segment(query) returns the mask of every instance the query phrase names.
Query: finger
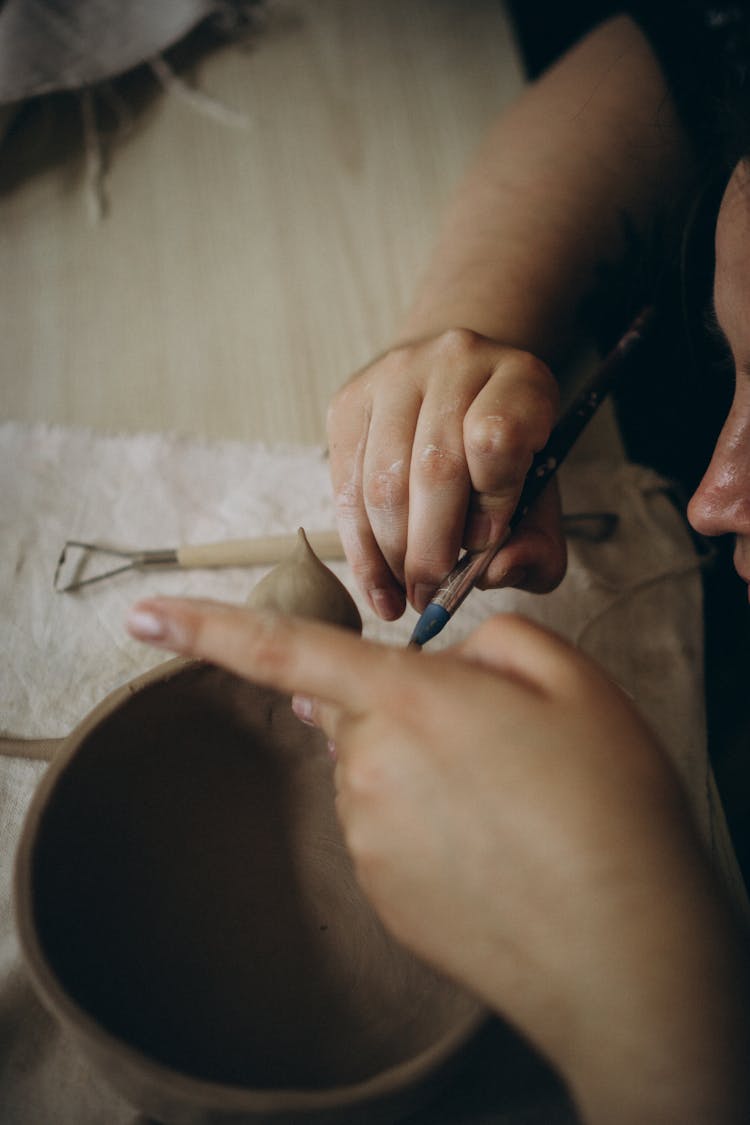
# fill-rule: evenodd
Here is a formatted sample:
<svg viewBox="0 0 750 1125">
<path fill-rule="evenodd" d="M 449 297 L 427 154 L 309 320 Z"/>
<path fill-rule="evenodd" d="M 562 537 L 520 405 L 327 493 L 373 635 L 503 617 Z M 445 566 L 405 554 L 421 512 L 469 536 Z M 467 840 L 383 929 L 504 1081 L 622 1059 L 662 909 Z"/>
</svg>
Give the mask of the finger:
<svg viewBox="0 0 750 1125">
<path fill-rule="evenodd" d="M 377 699 L 391 699 L 395 686 L 408 677 L 404 665 L 417 669 L 424 658 L 411 650 L 393 648 L 362 640 L 349 631 L 312 621 L 215 602 L 189 599 L 155 598 L 138 602 L 128 615 L 127 626 L 132 635 L 155 646 L 213 662 L 252 681 L 292 695 L 306 695 L 339 707 L 343 711 L 354 715 L 369 709 Z"/>
<path fill-rule="evenodd" d="M 519 682 L 545 696 L 568 694 L 577 687 L 580 681 L 580 666 L 590 663 L 571 643 L 556 633 L 517 614 L 498 614 L 483 623 L 455 647 L 455 652 L 463 658 L 499 674 L 504 678 Z"/>
<path fill-rule="evenodd" d="M 495 556 L 479 584 L 480 588 L 514 587 L 533 593 L 546 593 L 556 588 L 565 576 L 567 561 L 567 546 L 563 531 L 560 498 L 556 480 L 552 481 L 531 508 L 522 522 L 515 530 L 505 546 Z"/>
<path fill-rule="evenodd" d="M 470 497 L 469 473 L 461 439 L 460 418 L 446 419 L 438 430 L 431 422 L 419 427 L 415 440 L 409 482 L 409 508 L 408 541 L 405 564 L 407 597 L 417 611 L 422 612 L 439 584 L 458 558 Z"/>
<path fill-rule="evenodd" d="M 400 616 L 405 607 L 405 596 L 380 549 L 372 529 L 366 508 L 363 487 L 364 460 L 367 447 L 372 406 L 363 380 L 366 376 L 360 376 L 339 390 L 329 407 L 327 423 L 329 446 L 330 470 L 338 528 L 344 550 L 356 581 L 376 613 L 385 620 L 392 620 Z"/>
<path fill-rule="evenodd" d="M 363 467 L 363 481 L 365 508 L 370 525 L 382 555 L 400 587 L 404 585 L 404 560 L 406 552 L 410 501 L 409 480 L 411 454 L 422 401 L 422 391 L 409 370 L 397 371 L 398 356 L 389 357 L 394 377 L 381 387 L 373 409 Z"/>
<path fill-rule="evenodd" d="M 471 495 L 471 482 L 463 437 L 463 419 L 488 376 L 491 367 L 480 342 L 473 340 L 464 343 L 461 334 L 451 350 L 448 342 L 442 341 L 417 425 L 409 479 L 409 519 L 406 564 L 406 587 L 409 601 L 421 612 L 439 584 L 458 558 Z"/>
<path fill-rule="evenodd" d="M 437 586 L 456 561 L 462 541 L 471 493 L 471 482 L 464 444 L 464 418 L 492 373 L 496 346 L 469 330 L 453 329 L 434 340 L 425 362 L 429 363 L 427 388 L 417 427 L 411 459 L 408 542 L 405 569 L 407 595 L 417 610 L 423 610 Z"/>
<path fill-rule="evenodd" d="M 468 523 L 464 544 L 472 549 L 479 549 L 501 538 L 514 511 L 534 455 L 547 442 L 558 411 L 558 387 L 546 365 L 533 356 L 512 351 L 499 361 L 490 377 L 471 403 L 463 422 L 463 437 L 472 487 L 480 499 Z"/>
</svg>

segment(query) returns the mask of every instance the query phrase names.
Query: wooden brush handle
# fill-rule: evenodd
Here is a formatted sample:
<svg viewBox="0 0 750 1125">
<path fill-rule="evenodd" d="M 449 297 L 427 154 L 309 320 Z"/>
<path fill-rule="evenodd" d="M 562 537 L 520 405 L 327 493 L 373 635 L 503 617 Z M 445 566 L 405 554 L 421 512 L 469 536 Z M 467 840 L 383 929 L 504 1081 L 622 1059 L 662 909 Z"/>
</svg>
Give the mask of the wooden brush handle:
<svg viewBox="0 0 750 1125">
<path fill-rule="evenodd" d="M 207 544 L 182 546 L 177 549 L 177 563 L 181 568 L 267 565 L 276 564 L 292 552 L 297 542 L 297 533 L 225 541 Z M 306 532 L 306 536 L 314 552 L 322 559 L 343 559 L 345 556 L 337 531 Z"/>
</svg>

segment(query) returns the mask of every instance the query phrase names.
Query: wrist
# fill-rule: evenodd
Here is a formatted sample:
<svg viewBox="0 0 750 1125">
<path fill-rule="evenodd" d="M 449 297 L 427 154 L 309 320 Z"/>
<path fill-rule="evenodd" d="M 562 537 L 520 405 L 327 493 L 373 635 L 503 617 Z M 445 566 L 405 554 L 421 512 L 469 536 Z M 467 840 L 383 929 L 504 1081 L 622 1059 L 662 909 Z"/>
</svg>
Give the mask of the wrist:
<svg viewBox="0 0 750 1125">
<path fill-rule="evenodd" d="M 625 825 L 613 814 L 607 818 L 607 838 L 596 846 L 556 847 L 554 884 L 524 895 L 526 909 L 534 898 L 553 908 L 532 912 L 525 922 L 523 949 L 502 943 L 477 962 L 473 987 L 547 1057 L 568 1087 L 586 1125 L 742 1125 L 750 1119 L 750 977 L 747 966 L 747 939 L 723 898 L 678 790 L 657 799 L 640 801 L 637 832 L 632 832 L 632 806 Z"/>
<path fill-rule="evenodd" d="M 568 1004 L 569 1023 L 551 1050 L 587 1123 L 591 1125 L 658 1125 L 740 1125 L 750 1119 L 748 994 L 743 944 L 707 873 L 704 879 L 693 870 L 683 883 L 662 880 L 646 893 L 634 895 L 623 918 L 606 935 L 580 947 L 581 964 L 567 962 L 570 980 L 578 983 Z M 697 857 L 697 866 L 703 876 L 702 856 Z"/>
</svg>

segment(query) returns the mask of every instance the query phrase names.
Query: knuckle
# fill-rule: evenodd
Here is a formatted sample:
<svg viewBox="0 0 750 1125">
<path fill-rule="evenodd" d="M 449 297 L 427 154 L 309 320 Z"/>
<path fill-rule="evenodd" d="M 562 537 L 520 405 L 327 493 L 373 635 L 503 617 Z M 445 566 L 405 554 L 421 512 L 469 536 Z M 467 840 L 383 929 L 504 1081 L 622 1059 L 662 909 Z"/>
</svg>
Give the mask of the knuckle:
<svg viewBox="0 0 750 1125">
<path fill-rule="evenodd" d="M 544 361 L 528 352 L 512 351 L 509 355 L 503 356 L 495 369 L 500 378 L 498 388 L 504 388 L 503 412 L 515 413 L 526 420 L 527 425 L 533 427 L 536 421 L 541 428 L 549 428 L 556 419 L 559 408 L 560 393 L 557 381 Z"/>
<path fill-rule="evenodd" d="M 502 453 L 512 453 L 515 445 L 519 448 L 528 443 L 522 439 L 520 421 L 511 414 L 506 413 L 485 414 L 480 417 L 467 416 L 464 428 L 464 439 L 467 450 L 472 456 L 487 457 L 495 457 Z"/>
<path fill-rule="evenodd" d="M 465 463 L 463 453 L 442 444 L 432 442 L 427 444 L 420 450 L 415 462 L 414 467 L 420 481 L 430 486 L 440 486 L 454 481 L 465 473 Z"/>
<path fill-rule="evenodd" d="M 395 346 L 381 357 L 378 367 L 385 378 L 401 375 L 411 369 L 419 346 L 412 343 L 403 343 Z"/>
<path fill-rule="evenodd" d="M 520 349 L 513 351 L 510 363 L 530 389 L 547 399 L 552 403 L 556 403 L 559 392 L 557 381 L 546 363 L 532 352 Z"/>
<path fill-rule="evenodd" d="M 342 415 L 348 415 L 359 406 L 363 391 L 362 378 L 356 375 L 352 380 L 345 383 L 336 390 L 329 402 L 326 414 L 326 423 L 329 430 L 336 424 Z"/>
<path fill-rule="evenodd" d="M 334 489 L 334 505 L 336 516 L 341 519 L 348 522 L 353 517 L 358 515 L 361 509 L 362 491 L 358 482 L 354 481 L 346 481 Z"/>
<path fill-rule="evenodd" d="M 484 345 L 484 339 L 473 330 L 461 327 L 451 327 L 439 335 L 435 342 L 436 349 L 450 360 L 454 361 L 476 353 Z"/>
<path fill-rule="evenodd" d="M 534 444 L 525 419 L 517 413 L 509 411 L 467 419 L 464 428 L 464 442 L 469 457 L 481 461 L 494 461 L 498 470 L 504 470 L 509 480 L 517 480 L 528 470 L 532 460 Z"/>
<path fill-rule="evenodd" d="M 420 342 L 405 342 L 396 345 L 379 356 L 363 371 L 351 386 L 360 387 L 364 384 L 372 397 L 379 388 L 402 384 L 406 380 L 410 380 L 421 349 Z"/>
<path fill-rule="evenodd" d="M 559 409 L 560 396 L 558 383 L 545 363 L 529 353 L 524 353 L 524 370 L 527 399 L 527 413 L 529 418 L 536 421 L 543 433 L 542 442 L 546 439 L 549 430 L 556 420 Z"/>
<path fill-rule="evenodd" d="M 369 510 L 390 512 L 403 508 L 408 502 L 408 481 L 403 462 L 399 461 L 387 468 L 376 468 L 368 472 L 364 484 L 364 492 L 366 504 Z"/>
<path fill-rule="evenodd" d="M 557 415 L 558 391 L 552 377 L 542 363 L 542 369 L 545 373 L 543 381 L 529 380 L 525 375 L 522 381 L 506 383 L 502 399 L 498 396 L 495 409 L 470 408 L 464 419 L 463 428 L 464 445 L 469 459 L 481 463 L 491 463 L 496 471 L 514 482 L 528 470 L 535 452 L 542 448 L 547 440 Z"/>
<path fill-rule="evenodd" d="M 406 342 L 398 345 L 385 354 L 379 361 L 378 370 L 385 379 L 396 378 L 400 381 L 407 377 L 412 378 L 415 369 L 421 369 L 429 359 L 429 367 L 462 367 L 486 347 L 486 340 L 473 330 L 461 327 L 452 327 L 435 336 Z"/>
</svg>

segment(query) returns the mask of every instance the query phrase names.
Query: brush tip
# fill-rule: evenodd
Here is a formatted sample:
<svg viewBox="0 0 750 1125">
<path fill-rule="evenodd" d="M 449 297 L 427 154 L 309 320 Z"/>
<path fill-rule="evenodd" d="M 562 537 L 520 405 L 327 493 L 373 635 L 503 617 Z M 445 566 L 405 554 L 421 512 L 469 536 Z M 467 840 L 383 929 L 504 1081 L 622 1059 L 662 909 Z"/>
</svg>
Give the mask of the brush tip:
<svg viewBox="0 0 750 1125">
<path fill-rule="evenodd" d="M 422 613 L 415 626 L 409 642 L 410 646 L 417 646 L 421 647 L 438 634 L 445 626 L 450 619 L 450 613 L 442 606 L 431 601 Z"/>
</svg>

